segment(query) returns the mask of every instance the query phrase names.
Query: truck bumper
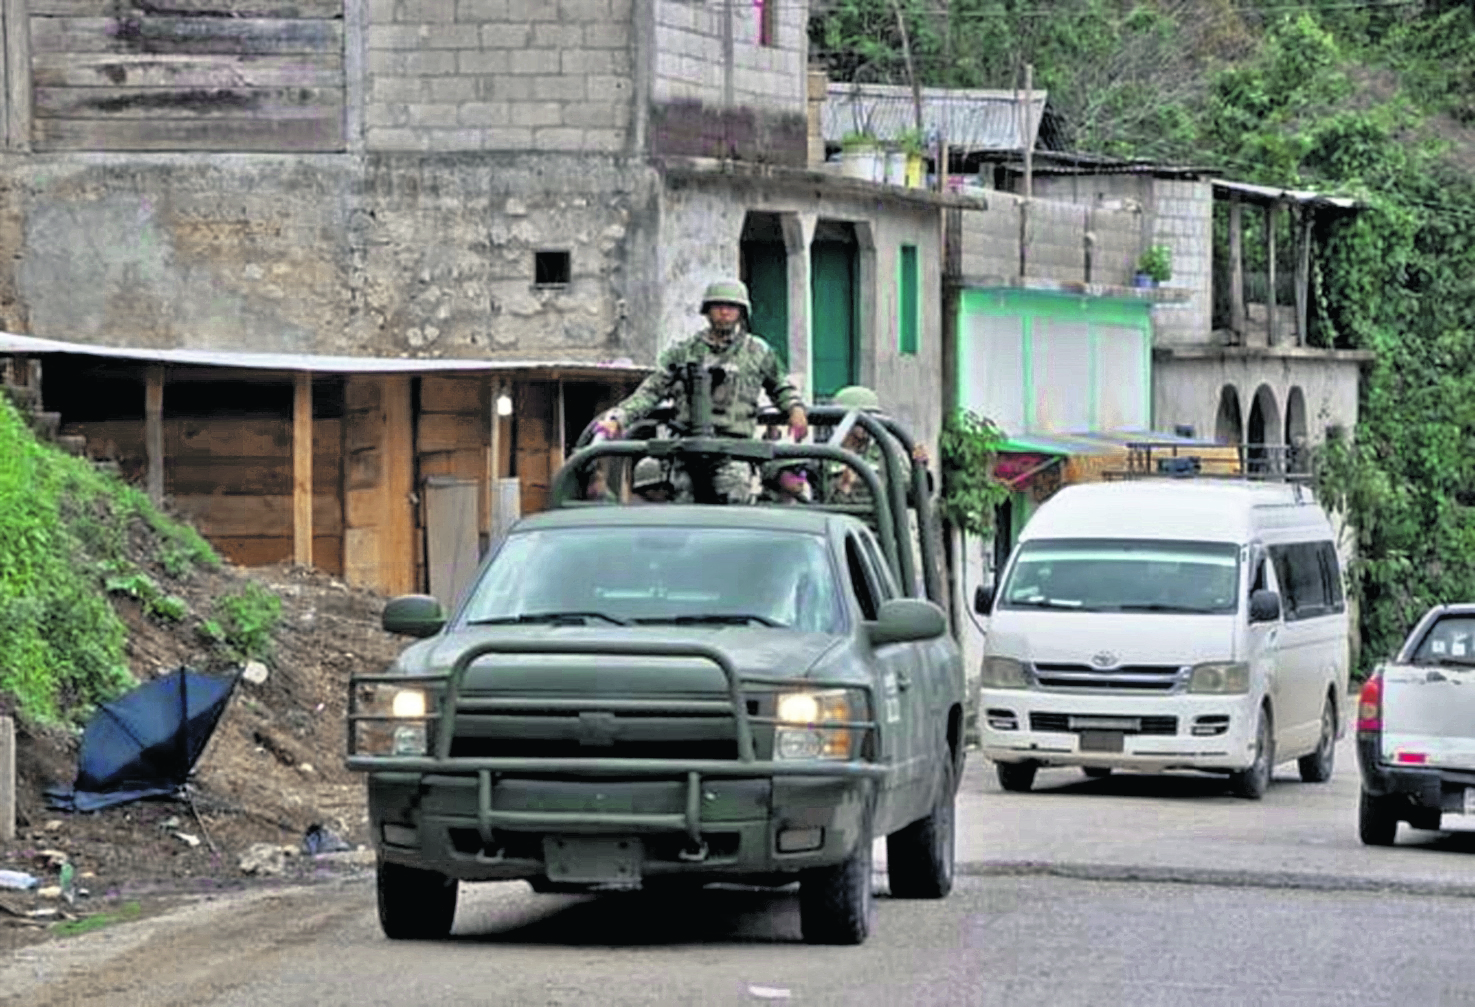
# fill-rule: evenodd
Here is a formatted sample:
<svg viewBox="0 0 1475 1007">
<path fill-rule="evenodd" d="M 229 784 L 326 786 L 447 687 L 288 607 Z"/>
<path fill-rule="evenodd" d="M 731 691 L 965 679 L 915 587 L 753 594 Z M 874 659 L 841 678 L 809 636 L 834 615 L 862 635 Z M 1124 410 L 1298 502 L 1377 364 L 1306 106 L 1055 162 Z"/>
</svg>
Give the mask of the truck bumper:
<svg viewBox="0 0 1475 1007">
<path fill-rule="evenodd" d="M 1465 814 L 1466 790 L 1475 789 L 1475 771 L 1411 766 L 1394 766 L 1381 761 L 1381 738 L 1372 734 L 1358 734 L 1357 751 L 1363 789 L 1374 797 L 1395 797 L 1411 811 L 1421 811 L 1428 815 L 1447 813 Z"/>
<path fill-rule="evenodd" d="M 423 773 L 381 772 L 368 775 L 369 815 L 375 846 L 383 859 L 472 881 L 535 877 L 551 874 L 544 843 L 554 840 L 607 838 L 629 841 L 641 878 L 675 875 L 723 877 L 780 875 L 845 860 L 864 833 L 875 777 L 714 777 L 679 780 L 493 778 L 493 773 Z"/>
</svg>

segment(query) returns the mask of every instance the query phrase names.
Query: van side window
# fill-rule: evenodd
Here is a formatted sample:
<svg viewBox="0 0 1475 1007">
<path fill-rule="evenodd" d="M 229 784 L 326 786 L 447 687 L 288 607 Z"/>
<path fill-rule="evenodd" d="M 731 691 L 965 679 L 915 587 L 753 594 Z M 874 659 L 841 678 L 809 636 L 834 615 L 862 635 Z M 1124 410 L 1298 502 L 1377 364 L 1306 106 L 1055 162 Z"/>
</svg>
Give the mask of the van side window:
<svg viewBox="0 0 1475 1007">
<path fill-rule="evenodd" d="M 1324 615 L 1334 611 L 1323 571 L 1323 562 L 1318 542 L 1270 546 L 1269 551 L 1281 589 L 1284 617 L 1287 622 Z"/>
<path fill-rule="evenodd" d="M 1321 542 L 1318 547 L 1323 571 L 1330 611 L 1338 613 L 1345 611 L 1345 602 L 1341 572 L 1335 547 L 1331 542 Z"/>
<path fill-rule="evenodd" d="M 865 621 L 875 621 L 877 617 L 877 593 L 870 581 L 870 575 L 858 544 L 853 536 L 846 536 L 846 553 L 848 573 L 854 595 Z"/>
</svg>

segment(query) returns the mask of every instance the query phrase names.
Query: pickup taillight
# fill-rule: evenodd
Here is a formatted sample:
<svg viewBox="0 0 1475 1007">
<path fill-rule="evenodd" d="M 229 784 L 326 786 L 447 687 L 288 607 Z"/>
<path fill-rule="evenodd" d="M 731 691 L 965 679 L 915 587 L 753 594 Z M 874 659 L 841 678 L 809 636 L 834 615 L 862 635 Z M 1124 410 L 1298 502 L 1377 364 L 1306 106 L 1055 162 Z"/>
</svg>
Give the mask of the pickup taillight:
<svg viewBox="0 0 1475 1007">
<path fill-rule="evenodd" d="M 1363 686 L 1359 699 L 1357 723 L 1357 732 L 1381 732 L 1383 716 L 1382 705 L 1382 674 L 1376 673 Z"/>
</svg>

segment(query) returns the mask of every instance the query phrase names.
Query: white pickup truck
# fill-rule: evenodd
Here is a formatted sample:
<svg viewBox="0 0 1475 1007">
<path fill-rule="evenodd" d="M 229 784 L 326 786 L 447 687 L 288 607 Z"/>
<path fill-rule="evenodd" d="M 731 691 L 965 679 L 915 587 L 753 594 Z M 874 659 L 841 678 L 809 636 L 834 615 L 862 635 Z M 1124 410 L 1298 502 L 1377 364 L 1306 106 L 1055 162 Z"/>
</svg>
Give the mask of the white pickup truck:
<svg viewBox="0 0 1475 1007">
<path fill-rule="evenodd" d="M 1475 603 L 1432 607 L 1413 629 L 1392 661 L 1379 667 L 1362 689 L 1357 720 L 1357 749 L 1362 778 L 1358 831 L 1363 844 L 1392 846 L 1400 820 L 1418 829 L 1437 830 L 1443 813 L 1475 815 Z"/>
</svg>

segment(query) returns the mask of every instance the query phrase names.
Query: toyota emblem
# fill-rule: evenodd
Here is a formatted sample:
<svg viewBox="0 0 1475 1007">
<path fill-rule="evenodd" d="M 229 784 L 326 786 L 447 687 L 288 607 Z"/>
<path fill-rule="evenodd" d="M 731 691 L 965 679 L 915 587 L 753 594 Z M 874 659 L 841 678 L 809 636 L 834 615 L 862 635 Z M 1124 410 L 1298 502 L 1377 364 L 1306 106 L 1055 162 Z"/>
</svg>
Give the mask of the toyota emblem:
<svg viewBox="0 0 1475 1007">
<path fill-rule="evenodd" d="M 1119 660 L 1117 655 L 1109 651 L 1102 651 L 1092 656 L 1091 663 L 1098 668 L 1107 668 L 1115 666 Z"/>
</svg>

